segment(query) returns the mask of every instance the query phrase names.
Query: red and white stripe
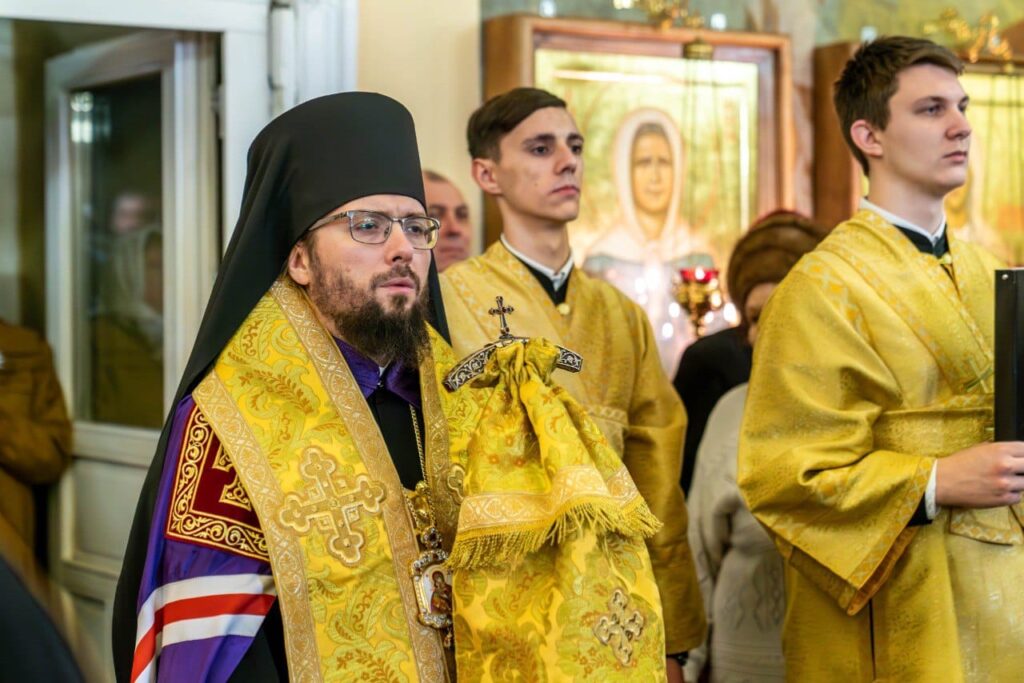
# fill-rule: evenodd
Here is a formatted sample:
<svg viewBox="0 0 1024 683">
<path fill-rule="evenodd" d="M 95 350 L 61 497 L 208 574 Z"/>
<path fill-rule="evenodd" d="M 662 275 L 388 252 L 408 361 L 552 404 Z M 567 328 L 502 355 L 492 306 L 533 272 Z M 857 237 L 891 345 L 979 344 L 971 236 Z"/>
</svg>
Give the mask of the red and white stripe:
<svg viewBox="0 0 1024 683">
<path fill-rule="evenodd" d="M 136 643 L 131 678 L 132 682 L 149 683 L 155 679 L 155 662 L 162 648 L 172 644 L 215 637 L 234 636 L 254 637 L 274 601 L 276 593 L 272 576 L 259 574 L 237 574 L 233 575 L 197 577 L 163 585 L 154 590 L 139 611 Z"/>
</svg>

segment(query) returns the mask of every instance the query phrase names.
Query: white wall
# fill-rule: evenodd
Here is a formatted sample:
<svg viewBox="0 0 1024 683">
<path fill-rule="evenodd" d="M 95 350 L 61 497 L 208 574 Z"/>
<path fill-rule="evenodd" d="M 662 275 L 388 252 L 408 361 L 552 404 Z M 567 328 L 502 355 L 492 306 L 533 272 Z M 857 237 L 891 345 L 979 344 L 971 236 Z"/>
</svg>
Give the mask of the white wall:
<svg viewBox="0 0 1024 683">
<path fill-rule="evenodd" d="M 18 280 L 20 252 L 17 227 L 18 215 L 16 168 L 17 160 L 17 127 L 15 107 L 12 23 L 8 20 L 0 19 L 0 317 L 10 322 L 20 322 L 20 284 Z"/>
<path fill-rule="evenodd" d="M 479 247 L 482 231 L 482 210 L 481 195 L 469 173 L 470 163 L 465 140 L 465 127 L 469 116 L 480 103 L 481 93 L 480 36 L 480 2 L 474 0 L 362 0 L 360 4 L 358 89 L 384 93 L 400 101 L 410 109 L 415 120 L 422 164 L 452 179 L 466 196 L 477 231 L 475 245 Z"/>
</svg>

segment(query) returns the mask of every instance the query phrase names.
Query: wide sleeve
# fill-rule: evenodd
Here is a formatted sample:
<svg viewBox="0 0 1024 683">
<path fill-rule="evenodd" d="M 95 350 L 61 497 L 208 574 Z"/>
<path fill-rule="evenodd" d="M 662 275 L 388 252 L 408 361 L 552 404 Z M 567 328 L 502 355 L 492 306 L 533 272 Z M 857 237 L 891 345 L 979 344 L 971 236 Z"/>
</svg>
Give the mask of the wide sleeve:
<svg viewBox="0 0 1024 683">
<path fill-rule="evenodd" d="M 636 344 L 639 354 L 633 397 L 629 409 L 629 422 L 624 441 L 623 461 L 652 512 L 663 522 L 663 527 L 647 544 L 661 598 L 666 632 L 666 652 L 671 654 L 686 651 L 702 642 L 706 629 L 705 617 L 687 534 L 688 519 L 684 495 L 679 485 L 683 437 L 686 425 L 686 415 L 679 397 L 662 369 L 651 326 L 641 309 L 635 307 L 634 328 L 628 343 Z"/>
<path fill-rule="evenodd" d="M 262 626 L 277 598 L 266 541 L 254 510 L 234 471 L 234 466 L 205 416 L 189 395 L 175 409 L 159 484 L 135 608 L 135 634 L 115 630 L 113 644 L 117 662 L 132 662 L 129 676 L 123 664 L 118 671 L 118 680 L 187 681 L 223 683 L 231 678 L 255 642 L 268 648 Z M 115 605 L 116 609 L 125 610 L 127 605 Z"/>
<path fill-rule="evenodd" d="M 54 482 L 58 479 L 70 461 L 71 428 L 60 387 L 53 368 L 51 354 L 46 344 L 41 342 L 21 371 L 30 373 L 30 413 L 25 416 L 4 408 L 4 402 L 0 399 L 0 465 L 27 484 L 42 484 Z"/>
<path fill-rule="evenodd" d="M 883 411 L 899 407 L 903 398 L 895 378 L 874 348 L 857 301 L 827 263 L 791 273 L 772 296 L 762 317 L 740 441 L 738 463 L 738 484 L 754 516 L 769 529 L 786 560 L 851 614 L 856 613 L 882 585 L 916 531 L 907 526 L 924 492 L 934 460 L 917 454 L 875 449 L 872 425 Z"/>
</svg>

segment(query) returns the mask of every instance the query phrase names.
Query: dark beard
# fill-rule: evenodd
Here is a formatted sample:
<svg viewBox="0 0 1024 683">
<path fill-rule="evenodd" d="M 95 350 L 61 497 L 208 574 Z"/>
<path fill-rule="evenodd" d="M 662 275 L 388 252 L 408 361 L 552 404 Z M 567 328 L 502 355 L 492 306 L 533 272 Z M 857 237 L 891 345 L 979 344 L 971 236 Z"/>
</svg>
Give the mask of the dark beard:
<svg viewBox="0 0 1024 683">
<path fill-rule="evenodd" d="M 397 362 L 406 367 L 418 367 L 420 360 L 427 352 L 429 340 L 426 328 L 427 290 L 421 287 L 419 279 L 408 265 L 397 266 L 387 273 L 375 276 L 370 282 L 369 291 L 356 289 L 340 272 L 333 277 L 325 271 L 310 249 L 312 280 L 308 289 L 310 298 L 320 313 L 331 321 L 344 340 L 370 358 L 386 362 Z M 407 277 L 413 280 L 421 294 L 409 311 L 403 310 L 409 298 L 399 294 L 392 298 L 392 310 L 388 311 L 373 295 L 375 287 L 394 277 Z"/>
</svg>

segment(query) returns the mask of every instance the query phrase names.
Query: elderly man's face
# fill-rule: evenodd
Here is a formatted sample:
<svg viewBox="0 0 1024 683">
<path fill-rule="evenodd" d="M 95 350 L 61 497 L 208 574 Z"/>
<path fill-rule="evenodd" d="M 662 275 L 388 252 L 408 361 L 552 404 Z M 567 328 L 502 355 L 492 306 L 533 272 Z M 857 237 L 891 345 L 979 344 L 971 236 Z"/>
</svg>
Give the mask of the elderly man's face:
<svg viewBox="0 0 1024 683">
<path fill-rule="evenodd" d="M 351 234 L 348 220 L 344 218 L 317 229 L 293 249 L 289 262 L 289 274 L 295 282 L 307 288 L 310 298 L 322 321 L 334 335 L 339 336 L 380 362 L 397 359 L 407 363 L 415 360 L 408 348 L 394 349 L 388 345 L 396 339 L 403 348 L 411 344 L 422 345 L 423 313 L 431 254 L 430 250 L 413 248 L 398 223 L 394 223 L 386 241 L 379 244 L 367 244 L 356 241 Z M 374 195 L 349 202 L 329 212 L 329 216 L 353 210 L 373 211 L 397 218 L 424 214 L 424 210 L 417 200 L 397 195 Z"/>
<path fill-rule="evenodd" d="M 472 238 L 472 225 L 470 221 L 468 206 L 460 191 L 451 183 L 444 180 L 433 180 L 425 175 L 424 185 L 429 215 L 441 222 L 441 228 L 434 254 L 438 270 L 443 271 L 449 266 L 469 258 Z"/>
</svg>

